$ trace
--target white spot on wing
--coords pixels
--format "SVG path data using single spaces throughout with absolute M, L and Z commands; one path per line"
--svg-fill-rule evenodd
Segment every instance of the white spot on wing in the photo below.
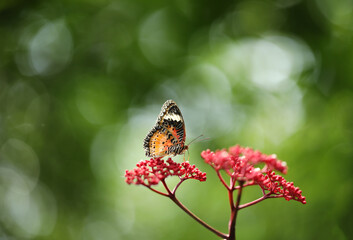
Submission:
M 181 121 L 182 121 L 182 120 L 181 116 L 173 113 L 174 114 L 167 114 L 165 117 L 166 120 Z

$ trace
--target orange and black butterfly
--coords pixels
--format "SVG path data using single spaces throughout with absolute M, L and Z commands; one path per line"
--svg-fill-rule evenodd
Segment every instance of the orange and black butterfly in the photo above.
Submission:
M 147 135 L 144 140 L 144 144 L 143 145 L 146 152 L 146 156 L 151 157 L 161 157 L 171 155 L 175 156 L 183 153 L 189 148 L 185 143 L 185 137 L 186 137 L 184 120 L 182 116 L 181 112 L 176 103 L 172 100 L 167 100 L 163 105 L 155 126 L 152 129 Z

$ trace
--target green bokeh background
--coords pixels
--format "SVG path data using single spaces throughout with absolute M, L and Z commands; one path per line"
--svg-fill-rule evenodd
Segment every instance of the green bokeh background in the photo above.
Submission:
M 211 168 L 201 160 L 200 151 L 209 148 L 213 150 L 239 144 L 252 147 L 268 154 L 276 153 L 278 158 L 287 162 L 289 169 L 286 179 L 300 187 L 307 198 L 307 205 L 281 199 L 271 199 L 241 211 L 237 224 L 237 239 L 353 239 L 352 201 L 353 197 L 353 133 L 353 2 L 349 0 L 312 0 L 218 1 L 104 0 L 48 1 L 2 0 L 0 6 L 0 239 L 126 239 L 218 239 L 166 199 L 142 187 L 130 186 L 124 182 L 124 169 L 132 169 L 139 160 L 144 159 L 143 139 L 152 126 L 165 100 L 174 99 L 184 114 L 188 142 L 203 133 L 210 141 L 193 143 L 190 147 L 190 161 L 209 174 L 206 182 L 189 181 L 182 185 L 178 194 L 181 201 L 200 217 L 221 231 L 226 231 L 229 214 L 227 195 Z M 256 199 L 261 193 L 258 188 L 245 189 L 243 203 Z

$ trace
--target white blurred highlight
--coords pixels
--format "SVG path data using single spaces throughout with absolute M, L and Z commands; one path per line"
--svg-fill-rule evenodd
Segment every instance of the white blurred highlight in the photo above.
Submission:
M 72 54 L 72 39 L 71 34 L 66 25 L 64 20 L 58 20 L 53 22 L 48 22 L 43 26 L 39 30 L 32 39 L 29 44 L 29 58 L 33 68 L 37 74 L 44 75 L 52 74 L 60 72 L 67 65 L 71 58 Z
M 4 143 L 0 150 L 0 193 L 2 197 L 0 200 L 0 211 L 1 215 L 0 220 L 7 228 L 16 232 L 25 238 L 33 238 L 37 236 L 44 236 L 51 233 L 56 222 L 56 202 L 50 190 L 42 184 L 38 182 L 39 172 L 39 161 L 36 154 L 31 147 L 24 142 L 18 139 L 10 139 Z

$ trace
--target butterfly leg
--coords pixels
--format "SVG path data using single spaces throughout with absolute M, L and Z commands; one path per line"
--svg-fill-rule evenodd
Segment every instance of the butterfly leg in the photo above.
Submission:
M 184 163 L 186 160 L 185 161 L 186 157 L 185 156 L 186 156 L 186 152 L 189 154 L 188 155 L 187 162 L 188 160 L 189 162 L 190 155 L 188 150 L 186 151 L 185 150 L 184 153 Z

